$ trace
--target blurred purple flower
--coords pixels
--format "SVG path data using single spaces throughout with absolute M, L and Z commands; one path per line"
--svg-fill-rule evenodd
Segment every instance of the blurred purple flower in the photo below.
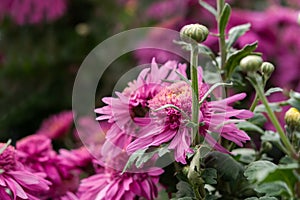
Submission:
M 0 19 L 5 15 L 9 16 L 13 21 L 19 25 L 32 24 L 37 24 L 45 21 L 50 22 L 56 20 L 62 16 L 66 11 L 66 0 L 53 0 L 49 1 L 41 0 L 1 0 L 0 7 L 0 12 L 1 14 Z
M 8 146 L 0 155 L 0 195 L 1 199 L 8 200 L 24 199 L 33 200 L 40 200 L 40 194 L 41 194 L 49 190 L 50 182 L 44 179 L 46 174 L 42 173 L 38 173 L 30 172 L 24 168 L 22 164 L 17 161 L 17 157 L 16 152 L 14 147 Z M 0 142 L 0 149 L 5 148 L 5 144 Z M 8 194 L 7 188 L 10 192 Z
M 156 198 L 158 194 L 157 183 L 158 185 L 159 177 L 163 172 L 163 170 L 155 167 L 151 168 L 146 172 L 139 172 L 137 169 L 136 173 L 131 173 L 127 172 L 123 173 L 122 172 L 105 166 L 103 171 L 99 173 L 84 179 L 81 182 L 78 193 L 80 197 L 80 200 L 89 200 L 93 199 L 106 200 L 112 200 L 110 199 L 119 200 L 133 200 L 138 197 L 142 197 L 148 200 L 152 200 Z
M 44 121 L 39 129 L 36 133 L 37 134 L 45 135 L 51 139 L 56 139 L 62 136 L 68 132 L 71 127 L 73 123 L 73 112 L 71 111 L 64 111 L 60 113 L 49 117 L 49 118 Z
M 80 171 L 77 165 L 83 164 L 81 163 L 77 163 L 75 164 L 69 155 L 67 157 L 65 152 L 63 152 L 63 156 L 59 155 L 53 150 L 50 139 L 43 135 L 30 135 L 18 141 L 16 145 L 18 156 L 18 160 L 25 165 L 27 170 L 34 172 L 44 172 L 47 176 L 47 180 L 51 181 L 52 185 L 49 192 L 44 195 L 54 198 L 63 195 L 68 191 L 76 191 L 79 184 L 79 176 Z M 78 161 L 83 158 L 77 158 Z M 66 160 L 64 159 L 69 158 Z M 81 160 L 84 161 L 85 159 Z M 79 155 L 79 153 L 76 154 Z

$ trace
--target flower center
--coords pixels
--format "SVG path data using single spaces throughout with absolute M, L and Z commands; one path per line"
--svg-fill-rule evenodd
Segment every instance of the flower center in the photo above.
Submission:
M 0 155 L 0 169 L 5 170 L 3 171 L 8 171 L 14 168 L 16 163 L 15 156 L 15 151 L 14 147 L 10 146 L 8 146 Z M 4 147 L 7 144 L 1 143 L 0 144 L 0 149 Z
M 191 113 L 192 100 L 191 95 L 192 97 L 192 91 L 190 86 L 186 83 L 182 81 L 180 81 L 162 89 L 154 98 L 148 101 L 149 103 L 149 107 L 153 110 L 159 109 L 160 108 L 168 104 L 171 104 L 177 107 L 187 114 L 189 117 Z M 182 122 L 182 113 L 174 108 L 170 107 L 168 107 L 164 109 L 156 112 L 156 111 L 153 112 L 154 116 L 161 117 L 166 117 L 165 125 L 166 125 L 172 130 L 179 128 L 179 127 Z

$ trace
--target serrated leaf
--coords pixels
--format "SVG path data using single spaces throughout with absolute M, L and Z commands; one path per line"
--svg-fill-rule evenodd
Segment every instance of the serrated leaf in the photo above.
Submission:
M 217 180 L 216 182 L 217 176 L 217 170 L 213 168 L 206 168 L 201 175 L 201 176 L 204 180 L 206 184 L 217 184 Z
M 129 158 L 122 172 L 122 173 L 126 172 L 127 168 L 128 169 L 135 163 L 136 159 L 137 159 L 143 155 L 146 151 L 148 149 L 141 149 L 143 150 L 139 150 L 133 153 Z
M 269 174 L 271 172 L 275 171 L 277 167 L 275 164 L 269 161 L 257 161 L 250 164 L 245 171 L 244 174 L 249 181 L 254 182 L 262 182 Z
M 257 47 L 257 42 L 253 42 L 255 43 L 245 45 L 241 50 L 236 51 L 230 55 L 227 62 L 226 63 L 225 70 L 226 68 L 227 75 L 231 75 L 232 73 L 238 65 L 241 59 L 248 55 L 250 55 Z
M 211 152 L 205 157 L 204 162 L 206 167 L 209 168 L 213 168 L 217 170 L 218 176 L 219 177 L 225 180 L 231 181 L 235 181 L 239 178 L 241 178 L 240 176 L 243 171 L 243 169 L 242 165 L 232 158 L 230 155 L 221 153 L 222 152 Z
M 217 16 L 217 12 L 216 9 L 209 4 L 201 0 L 199 0 L 200 5 L 210 12 L 211 13 L 216 17 Z
M 287 102 L 292 106 L 299 110 L 300 110 L 300 93 L 294 91 L 290 91 L 290 98 Z
M 253 131 L 257 132 L 261 134 L 264 134 L 264 131 L 258 126 L 250 122 L 246 121 L 240 121 L 242 122 L 238 122 L 237 125 L 238 128 L 245 131 Z
M 283 195 L 292 197 L 293 196 L 292 192 L 286 184 L 285 182 L 279 181 L 275 181 L 277 182 L 266 183 L 259 185 L 255 190 L 260 193 L 266 194 L 268 196 L 281 196 Z
M 236 155 L 236 159 L 241 162 L 248 164 L 250 164 L 250 163 L 255 161 L 256 157 L 256 153 L 254 149 L 246 148 L 237 148 L 239 149 L 235 149 L 231 152 L 235 155 Z
M 225 4 L 222 11 L 220 18 L 219 27 L 220 34 L 224 34 L 225 33 L 225 29 L 229 20 L 229 19 L 231 12 L 231 8 L 229 4 L 227 3 L 225 3 Z
M 235 42 L 236 42 L 238 38 L 245 34 L 250 28 L 251 24 L 249 23 L 245 24 L 244 24 L 232 27 L 229 31 L 229 36 L 226 42 L 226 46 L 228 50 Z
M 265 93 L 265 96 L 269 96 L 274 93 L 278 92 L 282 92 L 283 90 L 283 89 L 279 87 L 276 87 L 268 89 Z
M 192 198 L 192 200 L 195 196 L 194 192 L 190 184 L 186 182 L 182 181 L 180 181 L 176 186 L 177 190 L 178 190 L 176 194 L 176 199 L 186 197 Z

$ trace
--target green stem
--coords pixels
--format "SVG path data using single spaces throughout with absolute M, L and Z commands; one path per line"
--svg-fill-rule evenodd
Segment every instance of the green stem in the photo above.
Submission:
M 225 3 L 225 1 L 223 0 L 217 0 L 217 7 L 218 19 L 217 17 L 218 24 L 219 42 L 219 48 L 221 59 L 220 69 L 223 69 L 225 66 L 227 54 L 225 39 L 225 32 L 222 30 L 220 30 L 220 20 L 221 16 Z
M 282 141 L 288 151 L 289 156 L 290 156 L 296 159 L 298 157 L 294 149 L 286 135 L 283 130 L 276 116 L 273 111 L 269 105 L 269 103 L 265 95 L 262 87 L 257 82 L 257 80 L 256 79 L 254 84 L 253 82 L 253 85 L 255 88 L 258 96 L 264 105 L 266 109 L 268 115 L 271 121 L 279 134 Z
M 257 105 L 259 100 L 257 93 L 256 92 L 254 99 L 250 108 L 250 111 L 253 112 Z
M 192 122 L 195 124 L 199 124 L 198 120 L 199 114 L 199 106 L 198 102 L 199 102 L 198 83 L 198 75 L 197 71 L 198 63 L 198 50 L 197 45 L 193 45 L 192 43 L 191 48 L 191 56 L 190 61 L 191 59 L 190 70 L 190 74 L 192 82 Z M 197 143 L 199 139 L 198 132 L 198 126 L 193 126 L 192 131 L 192 135 L 194 139 L 195 143 Z

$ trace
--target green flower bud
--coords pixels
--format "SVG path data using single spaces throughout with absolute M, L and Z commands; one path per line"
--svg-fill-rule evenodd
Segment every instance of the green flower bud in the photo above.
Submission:
M 244 57 L 240 62 L 240 66 L 243 71 L 248 72 L 253 72 L 257 71 L 260 67 L 262 65 L 263 61 L 261 57 L 256 55 L 251 55 Z
M 286 124 L 292 131 L 297 130 L 295 131 L 300 131 L 300 114 L 299 110 L 298 110 L 295 108 L 290 108 L 285 114 L 285 120 Z
M 267 76 L 269 77 L 275 69 L 274 65 L 272 63 L 268 62 L 263 62 L 261 66 L 260 70 L 262 74 Z
M 186 176 L 187 176 L 190 168 L 189 166 L 184 166 L 182 170 L 182 173 Z
M 268 152 L 272 150 L 273 146 L 272 143 L 268 142 L 264 142 L 262 145 L 262 147 L 264 151 L 264 152 Z
M 205 26 L 198 24 L 192 24 L 188 25 L 185 25 L 180 31 L 180 36 L 182 40 L 188 43 L 192 43 L 195 41 L 199 43 L 205 41 L 209 33 L 209 30 Z

